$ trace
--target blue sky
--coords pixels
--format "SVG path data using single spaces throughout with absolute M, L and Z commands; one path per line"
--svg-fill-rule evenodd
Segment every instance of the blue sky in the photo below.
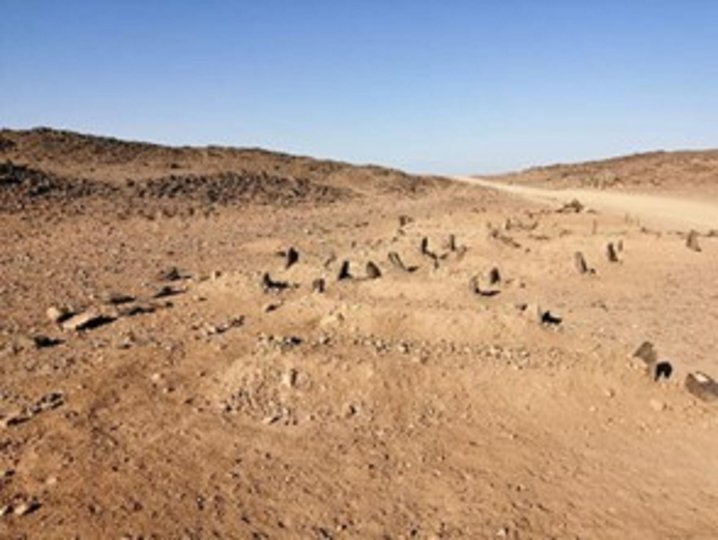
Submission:
M 580 160 L 654 149 L 718 147 L 718 2 L 714 0 L 499 1 L 307 0 L 217 1 L 163 0 L 0 0 L 0 126 L 20 128 L 42 125 L 173 144 L 217 144 L 257 146 L 316 156 L 390 165 L 410 170 L 442 173 L 493 172 L 537 164 Z

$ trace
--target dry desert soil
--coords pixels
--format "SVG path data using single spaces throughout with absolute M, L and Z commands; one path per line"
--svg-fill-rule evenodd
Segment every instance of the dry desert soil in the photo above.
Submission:
M 237 539 L 674 538 L 718 538 L 718 390 L 710 377 L 718 377 L 718 152 L 655 153 L 586 164 L 534 169 L 498 178 L 415 177 L 396 171 L 231 147 L 171 148 L 46 129 L 0 132 L 0 538 Z

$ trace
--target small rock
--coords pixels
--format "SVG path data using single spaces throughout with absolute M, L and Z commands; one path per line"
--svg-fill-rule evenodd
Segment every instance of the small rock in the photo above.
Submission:
M 556 211 L 559 213 L 580 213 L 584 208 L 583 204 L 577 199 L 574 199 L 568 203 L 564 204 L 564 205 Z
M 135 298 L 133 296 L 112 291 L 107 293 L 100 294 L 100 299 L 105 303 L 114 305 L 118 305 L 130 303 L 135 301 Z
M 174 287 L 169 285 L 164 285 L 157 290 L 152 296 L 153 298 L 158 299 L 176 295 L 181 294 L 186 291 Z
M 265 291 L 266 292 L 274 290 L 275 291 L 279 291 L 284 290 L 290 287 L 289 283 L 285 281 L 279 281 L 272 279 L 269 273 L 265 272 L 262 277 L 262 286 Z
M 157 279 L 161 281 L 175 281 L 183 279 L 183 275 L 177 267 L 173 266 L 161 271 L 157 275 Z
M 574 265 L 579 274 L 585 274 L 589 272 L 589 268 L 585 259 L 582 253 L 578 251 L 574 253 Z
M 388 259 L 393 266 L 398 269 L 404 271 L 411 273 L 417 270 L 419 268 L 416 266 L 406 266 L 400 256 L 397 252 L 392 251 L 388 255 Z
M 686 389 L 693 395 L 704 401 L 718 401 L 718 383 L 708 375 L 702 372 L 695 372 L 688 375 L 685 382 Z
M 410 216 L 404 215 L 400 215 L 399 218 L 399 223 L 400 227 L 403 227 L 414 221 Z
M 338 281 L 345 280 L 353 278 L 350 271 L 350 261 L 346 260 L 342 262 L 342 263 L 337 279 Z
M 300 256 L 298 251 L 294 247 L 290 247 L 289 249 L 285 251 L 280 253 L 285 259 L 285 270 L 290 268 L 299 261 Z
M 318 278 L 312 281 L 312 292 L 313 292 L 321 294 L 325 292 L 326 288 L 326 281 L 322 278 Z
M 269 313 L 277 310 L 283 305 L 280 301 L 276 303 L 272 303 L 266 304 L 263 308 L 264 313 Z
M 631 356 L 642 359 L 647 365 L 651 365 L 657 363 L 657 353 L 652 342 L 648 341 L 644 341 L 639 347 Z
M 609 242 L 606 247 L 606 255 L 609 262 L 619 262 L 617 252 L 613 243 Z
M 366 263 L 366 275 L 368 279 L 377 279 L 381 277 L 382 273 L 378 266 L 374 262 L 370 261 Z
M 24 516 L 32 513 L 36 511 L 41 506 L 39 502 L 34 500 L 22 502 L 13 508 L 13 513 L 18 516 Z
M 88 310 L 88 311 L 75 315 L 63 322 L 61 326 L 65 330 L 83 331 L 93 329 L 115 321 L 115 317 L 92 310 Z
M 299 374 L 297 370 L 292 368 L 282 374 L 282 385 L 289 388 L 292 388 L 296 386 Z

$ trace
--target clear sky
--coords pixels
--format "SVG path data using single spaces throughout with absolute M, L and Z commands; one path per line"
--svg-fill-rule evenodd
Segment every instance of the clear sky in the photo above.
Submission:
M 174 144 L 217 144 L 257 146 L 316 156 L 391 165 L 415 171 L 446 173 L 502 171 L 537 164 L 593 158 L 653 149 L 718 147 L 718 0 L 490 0 L 486 1 L 320 0 L 0 0 L 0 126 L 21 128 L 41 125 Z

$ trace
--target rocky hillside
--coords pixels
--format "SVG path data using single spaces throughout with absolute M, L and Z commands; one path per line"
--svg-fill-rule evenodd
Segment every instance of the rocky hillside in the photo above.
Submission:
M 163 212 L 185 211 L 186 202 L 207 207 L 250 203 L 287 205 L 301 202 L 322 203 L 377 194 L 413 195 L 443 185 L 435 179 L 412 176 L 396 170 L 372 166 L 357 166 L 345 163 L 294 156 L 257 149 L 241 149 L 222 147 L 172 147 L 100 137 L 44 128 L 22 131 L 0 130 L 0 205 L 3 210 L 23 209 L 45 203 L 69 205 L 86 209 L 89 202 L 109 201 L 113 207 L 129 210 L 147 209 L 153 203 L 159 204 Z

